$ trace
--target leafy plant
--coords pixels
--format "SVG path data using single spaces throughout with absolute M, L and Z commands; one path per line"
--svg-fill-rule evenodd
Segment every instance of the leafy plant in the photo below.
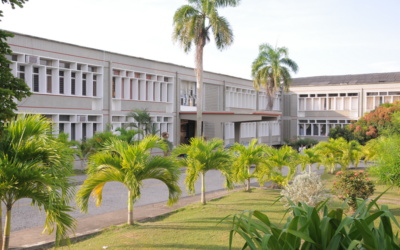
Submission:
M 73 232 L 76 228 L 76 220 L 69 214 L 74 209 L 68 204 L 71 202 L 75 192 L 74 186 L 71 182 L 70 178 L 73 173 L 73 151 L 66 144 L 62 143 L 52 136 L 54 131 L 50 122 L 39 114 L 19 114 L 16 120 L 12 120 L 6 125 L 4 136 L 0 142 L 0 207 L 3 203 L 6 208 L 3 249 L 8 249 L 11 229 L 11 212 L 17 201 L 21 199 L 31 199 L 31 206 L 34 208 L 44 209 L 46 217 L 44 229 L 50 234 L 55 230 L 55 235 L 56 247 L 62 242 L 70 243 L 69 238 L 69 233 Z
M 399 224 L 389 209 L 387 205 L 378 206 L 376 202 L 382 194 L 367 205 L 368 200 L 359 203 L 357 211 L 351 216 L 344 216 L 343 205 L 342 208 L 336 209 L 330 211 L 326 205 L 327 200 L 314 207 L 309 206 L 304 202 L 297 205 L 288 199 L 291 205 L 290 209 L 293 215 L 288 217 L 286 224 L 281 229 L 272 223 L 267 215 L 259 211 L 245 211 L 241 214 L 232 215 L 224 219 L 230 221 L 232 225 L 229 238 L 229 249 L 232 249 L 232 243 L 234 235 L 237 234 L 245 240 L 242 250 L 248 248 L 252 250 L 287 250 L 326 249 L 335 250 L 368 249 L 400 249 L 397 236 L 393 231 L 391 222 L 400 228 Z M 369 211 L 374 207 L 379 210 L 372 214 Z M 375 227 L 374 222 L 379 220 L 379 226 Z M 319 212 L 323 214 L 320 219 Z
M 302 171 L 305 171 L 308 166 L 310 174 L 312 171 L 312 165 L 321 161 L 321 158 L 319 154 L 317 153 L 315 148 L 311 148 L 309 149 L 305 149 L 303 152 L 303 154 L 299 155 L 299 159 L 302 169 Z M 319 166 L 318 167 L 319 169 Z
M 369 196 L 373 195 L 375 188 L 373 182 L 369 180 L 367 176 L 368 174 L 363 171 L 356 172 L 350 171 L 347 172 L 339 171 L 336 175 L 340 180 L 336 182 L 335 180 L 332 190 L 332 193 L 336 194 L 340 199 L 344 200 L 348 199 L 348 205 L 355 211 L 357 207 L 357 199 L 366 200 Z
M 317 145 L 318 143 L 318 141 L 310 138 L 302 138 L 298 137 L 291 140 L 286 139 L 284 140 L 287 145 L 292 147 L 297 151 L 303 144 L 303 146 L 307 146 L 307 148 L 311 148 L 313 145 Z
M 150 135 L 144 138 L 140 143 L 133 145 L 128 144 L 126 141 L 122 141 L 114 138 L 104 143 L 103 150 L 91 156 L 88 168 L 88 177 L 84 182 L 77 194 L 76 201 L 82 212 L 87 212 L 89 199 L 91 195 L 95 198 L 97 207 L 101 205 L 103 189 L 106 183 L 114 181 L 122 183 L 128 190 L 128 224 L 133 226 L 133 204 L 140 198 L 144 180 L 149 179 L 155 179 L 160 181 L 168 187 L 169 196 L 167 204 L 171 205 L 177 202 L 181 194 L 181 190 L 178 183 L 180 175 L 178 167 L 172 159 L 158 156 L 152 157 L 149 151 L 153 148 L 159 148 L 166 151 L 166 145 L 159 137 Z
M 225 178 L 225 186 L 229 189 L 234 188 L 231 171 L 231 155 L 229 151 L 223 149 L 224 141 L 220 139 L 216 138 L 209 141 L 204 140 L 204 138 L 192 138 L 190 141 L 190 145 L 182 144 L 174 149 L 171 157 L 176 158 L 180 155 L 185 155 L 187 156 L 176 160 L 180 167 L 186 167 L 186 175 L 185 182 L 188 193 L 195 195 L 195 184 L 199 176 L 201 177 L 201 203 L 206 205 L 205 194 L 205 175 L 207 171 L 214 169 L 220 171 Z
M 314 172 L 308 173 L 304 171 L 303 173 L 295 177 L 292 184 L 285 186 L 281 192 L 282 198 L 280 201 L 288 208 L 291 206 L 289 200 L 293 201 L 293 203 L 298 204 L 299 202 L 303 202 L 309 206 L 316 206 L 321 202 L 325 201 L 330 196 L 325 189 L 325 182 L 321 180 L 320 176 Z
M 248 145 L 243 145 L 236 142 L 230 149 L 234 154 L 233 159 L 234 162 L 232 167 L 232 171 L 236 182 L 245 183 L 247 179 L 247 184 L 246 191 L 250 191 L 250 179 L 258 176 L 259 168 L 261 167 L 264 160 L 265 148 L 264 150 L 265 145 L 257 144 L 258 139 L 252 139 Z M 251 173 L 250 167 L 255 164 L 255 170 Z

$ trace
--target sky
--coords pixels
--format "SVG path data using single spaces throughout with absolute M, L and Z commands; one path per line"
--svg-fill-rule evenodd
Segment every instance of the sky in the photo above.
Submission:
M 231 23 L 235 38 L 233 45 L 222 51 L 218 50 L 213 41 L 206 46 L 204 52 L 204 70 L 244 78 L 251 79 L 251 64 L 257 56 L 259 44 L 268 43 L 277 47 L 286 46 L 289 50 L 289 57 L 299 65 L 299 71 L 291 77 L 371 73 L 400 71 L 400 17 L 398 13 L 400 6 L 400 0 L 300 0 L 242 0 L 240 6 L 223 8 L 218 12 Z M 89 47 L 191 67 L 194 67 L 194 52 L 186 53 L 172 41 L 172 18 L 176 10 L 188 2 L 184 0 L 29 0 L 22 9 L 18 8 L 12 10 L 9 5 L 0 5 L 4 15 L 0 24 L 0 28 L 7 30 Z

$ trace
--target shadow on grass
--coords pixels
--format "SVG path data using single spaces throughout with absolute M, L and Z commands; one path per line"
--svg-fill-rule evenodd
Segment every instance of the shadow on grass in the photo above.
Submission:
M 201 249 L 214 250 L 228 249 L 229 242 L 227 240 L 226 245 L 227 246 L 215 245 L 207 245 L 205 240 L 205 245 L 195 244 L 189 244 L 191 243 L 185 244 L 181 244 L 183 243 L 177 244 L 170 244 L 172 243 L 166 244 L 140 244 L 140 246 L 132 246 L 126 245 L 116 246 L 112 246 L 113 249 L 165 249 Z M 242 249 L 240 248 L 234 248 L 234 247 L 231 249 Z

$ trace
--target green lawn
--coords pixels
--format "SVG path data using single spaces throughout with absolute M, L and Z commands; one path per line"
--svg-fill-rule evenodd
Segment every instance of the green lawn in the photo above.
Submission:
M 160 217 L 155 220 L 137 224 L 134 226 L 122 226 L 109 228 L 98 234 L 80 241 L 72 245 L 71 249 L 102 249 L 103 246 L 108 246 L 108 249 L 228 249 L 229 231 L 230 227 L 227 223 L 217 224 L 221 219 L 230 214 L 240 213 L 246 210 L 257 210 L 264 211 L 270 218 L 272 222 L 277 225 L 282 225 L 282 218 L 284 214 L 284 209 L 280 201 L 273 206 L 270 206 L 276 199 L 280 192 L 279 190 L 259 189 L 254 189 L 249 193 L 241 191 L 233 193 L 225 197 L 211 201 L 206 205 L 195 204 L 179 209 L 168 215 Z M 390 208 L 396 219 L 400 221 L 400 205 L 395 201 L 394 197 L 398 197 L 397 190 L 390 190 L 382 199 Z M 336 179 L 335 175 L 325 174 L 321 177 L 327 181 L 327 189 L 332 188 L 332 182 Z M 233 243 L 235 249 L 241 249 L 244 242 L 240 237 L 236 237 Z M 331 204 L 332 208 L 338 207 L 342 202 L 335 198 Z M 376 196 L 387 187 L 382 185 L 377 185 Z M 399 231 L 397 227 L 393 225 L 394 231 Z M 375 177 L 370 178 L 375 181 Z

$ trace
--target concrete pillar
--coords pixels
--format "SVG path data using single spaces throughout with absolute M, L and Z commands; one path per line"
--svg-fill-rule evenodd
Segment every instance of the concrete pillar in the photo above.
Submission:
M 180 88 L 181 80 L 182 79 L 178 78 L 178 72 L 176 72 L 175 81 L 175 105 L 174 109 L 176 117 L 175 118 L 174 134 L 175 136 L 174 141 L 174 145 L 176 146 L 180 145 L 180 130 L 181 132 L 180 123 Z
M 234 133 L 235 135 L 234 140 L 236 144 L 236 142 L 240 143 L 240 134 L 241 128 L 240 130 L 241 124 L 240 122 L 235 122 L 234 125 Z
M 112 63 L 113 62 L 109 61 L 109 73 L 108 71 L 109 76 L 108 87 L 109 97 L 108 118 L 108 122 L 111 127 L 111 125 L 112 123 L 112 109 L 113 93 L 112 88 L 113 76 Z M 103 126 L 103 130 L 105 130 L 104 128 Z M 106 126 L 105 126 L 106 128 L 108 127 Z M 111 128 L 110 126 L 110 130 Z
M 271 120 L 268 124 L 269 136 L 269 146 L 272 146 L 272 124 Z

